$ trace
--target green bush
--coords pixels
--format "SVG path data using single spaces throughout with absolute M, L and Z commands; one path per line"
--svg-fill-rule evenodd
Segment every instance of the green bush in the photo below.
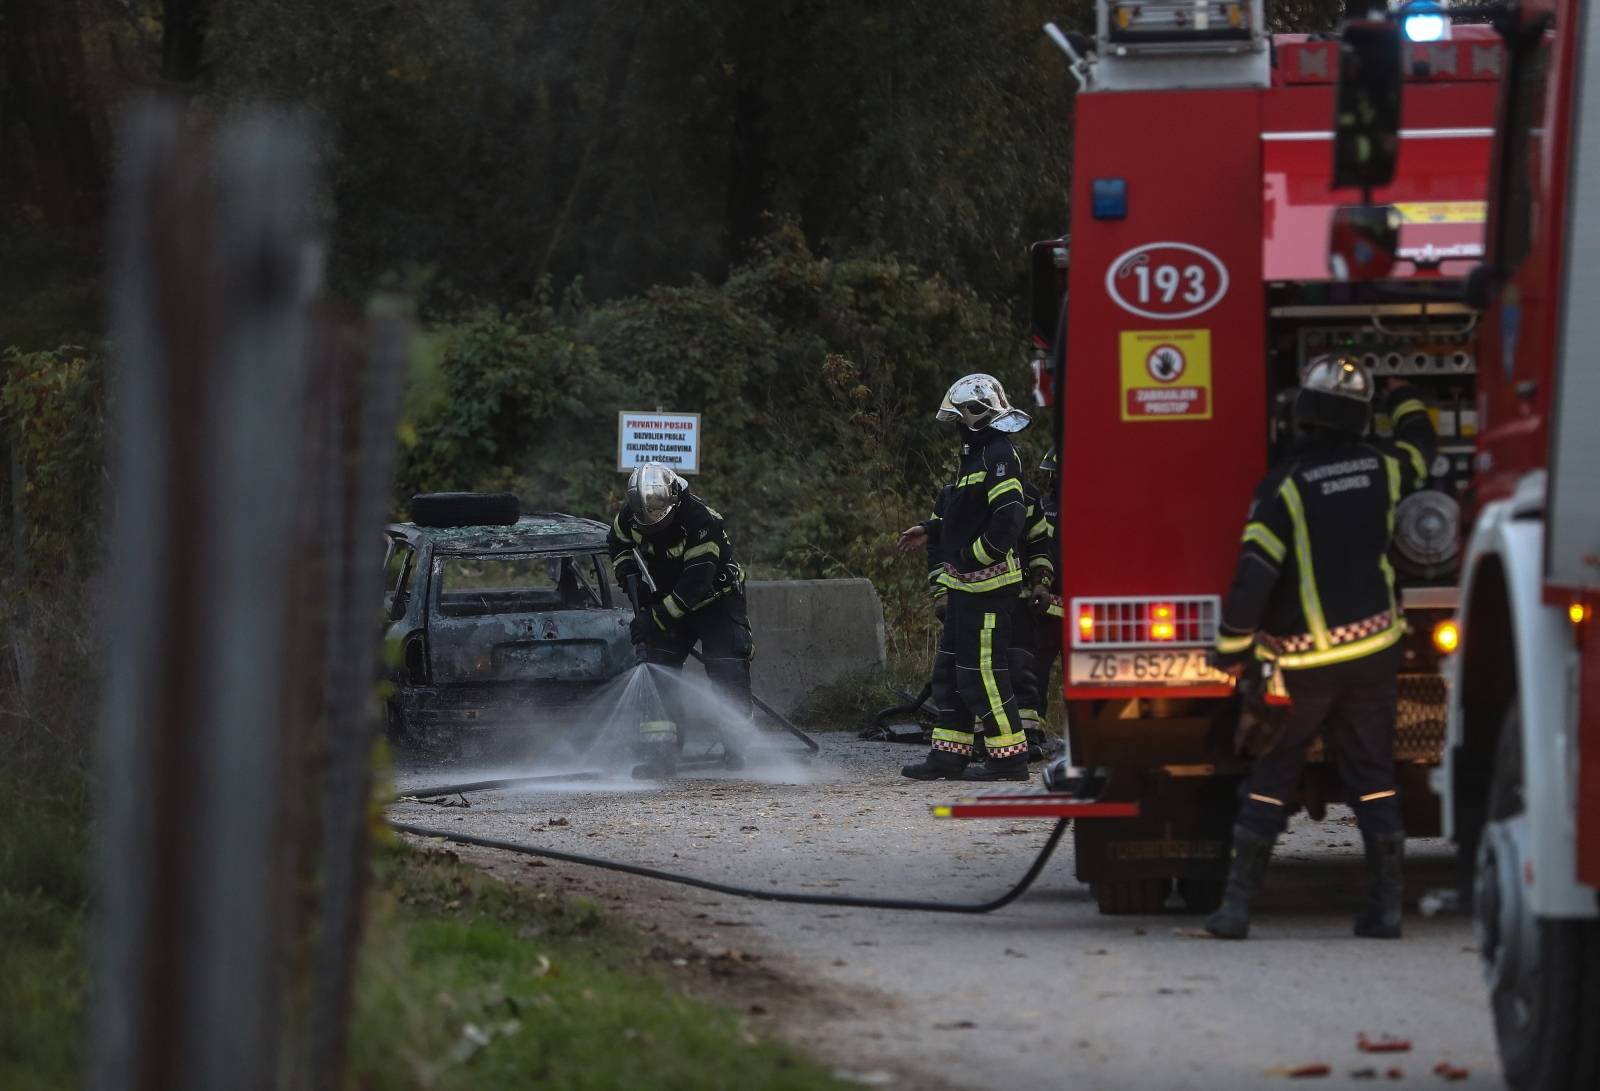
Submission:
M 896 533 L 926 514 L 957 453 L 955 433 L 932 419 L 939 399 L 952 379 L 974 370 L 995 373 L 1020 400 L 1028 383 L 1017 333 L 1007 318 L 973 294 L 890 256 L 834 260 L 815 255 L 795 228 L 783 225 L 724 284 L 666 288 L 598 306 L 542 303 L 516 312 L 475 312 L 450 325 L 439 364 L 438 390 L 407 431 L 414 439 L 402 459 L 401 494 L 432 489 L 510 488 L 531 507 L 610 517 L 624 479 L 614 471 L 617 411 L 656 407 L 703 414 L 702 473 L 693 488 L 728 518 L 736 547 L 753 576 L 860 576 L 872 579 L 884 600 L 894 654 L 926 654 L 932 627 L 921 560 L 892 553 Z M 1025 458 L 1042 454 L 1043 435 L 1024 437 Z
M 16 487 L 9 499 L 14 519 L 3 520 L 19 538 L 7 544 L 20 552 L 32 583 L 50 583 L 83 570 L 96 558 L 99 543 L 98 510 L 103 478 L 104 420 L 104 375 L 100 356 L 80 347 L 64 346 L 52 351 L 23 352 L 13 347 L 0 352 L 0 434 L 11 464 L 8 485 Z

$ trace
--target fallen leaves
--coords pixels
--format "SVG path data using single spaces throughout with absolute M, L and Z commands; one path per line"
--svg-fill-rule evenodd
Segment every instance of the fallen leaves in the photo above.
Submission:
M 1265 1070 L 1264 1074 L 1268 1076 L 1291 1078 L 1322 1078 L 1331 1075 L 1331 1066 L 1324 1063 L 1312 1063 L 1295 1066 L 1276 1066 Z
M 1360 1051 L 1368 1053 L 1383 1053 L 1410 1052 L 1413 1044 L 1408 1039 L 1396 1038 L 1386 1034 L 1374 1039 L 1361 1032 L 1357 1039 L 1357 1047 Z

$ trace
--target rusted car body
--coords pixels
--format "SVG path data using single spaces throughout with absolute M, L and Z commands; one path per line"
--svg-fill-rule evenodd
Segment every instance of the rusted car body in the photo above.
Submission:
M 431 527 L 402 522 L 387 527 L 385 627 L 393 662 L 388 710 L 391 733 L 405 741 L 446 743 L 467 733 L 489 728 L 537 730 L 635 664 L 627 626 L 632 613 L 610 576 L 604 523 L 566 515 L 537 513 L 503 526 Z

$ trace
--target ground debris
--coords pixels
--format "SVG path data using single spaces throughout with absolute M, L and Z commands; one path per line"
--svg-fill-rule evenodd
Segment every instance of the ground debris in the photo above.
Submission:
M 548 819 L 547 825 L 553 827 L 563 827 L 570 826 L 570 821 L 567 817 L 561 816 Z
M 1408 1039 L 1398 1038 L 1385 1034 L 1377 1038 L 1369 1038 L 1364 1032 L 1360 1032 L 1357 1039 L 1357 1047 L 1360 1051 L 1368 1053 L 1382 1053 L 1409 1052 L 1412 1048 L 1412 1042 Z
M 1447 1082 L 1455 1082 L 1467 1079 L 1470 1075 L 1470 1070 L 1465 1067 L 1457 1066 L 1445 1060 L 1441 1060 L 1433 1067 L 1433 1072 Z
M 1322 1078 L 1331 1075 L 1331 1066 L 1325 1063 L 1311 1063 L 1294 1066 L 1275 1066 L 1265 1070 L 1264 1074 L 1268 1076 L 1290 1078 Z
M 1351 1070 L 1348 1074 L 1348 1077 L 1353 1080 L 1375 1080 L 1378 1076 L 1378 1070 L 1374 1067 L 1370 1066 Z

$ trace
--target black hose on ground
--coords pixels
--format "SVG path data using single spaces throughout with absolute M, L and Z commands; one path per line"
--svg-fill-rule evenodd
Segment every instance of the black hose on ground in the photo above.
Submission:
M 742 887 L 665 871 L 655 868 L 465 834 L 391 822 L 390 826 L 397 832 L 545 858 L 691 886 L 726 895 L 776 902 L 821 906 L 965 914 L 987 914 L 1009 905 L 1029 889 L 1051 857 L 1068 825 L 1068 819 L 1059 819 L 1035 859 L 1021 879 L 1001 896 L 986 902 L 970 903 L 815 894 Z

